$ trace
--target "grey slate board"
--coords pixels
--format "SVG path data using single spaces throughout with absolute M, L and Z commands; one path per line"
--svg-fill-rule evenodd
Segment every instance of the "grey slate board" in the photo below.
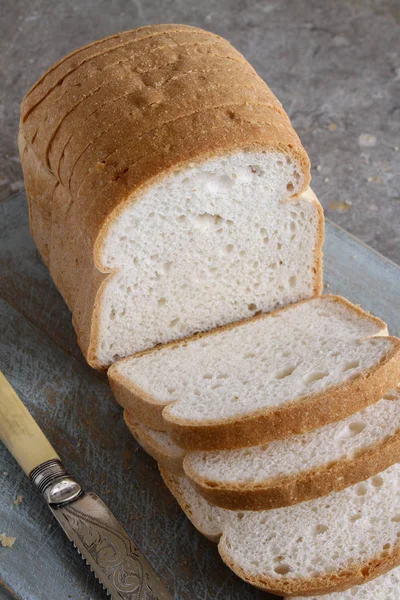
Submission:
M 239 581 L 220 561 L 216 547 L 194 530 L 161 482 L 154 461 L 139 449 L 122 422 L 121 410 L 114 402 L 106 379 L 86 366 L 77 346 L 68 311 L 54 287 L 30 237 L 25 198 L 21 193 L 0 205 L 0 366 L 64 460 L 68 468 L 86 487 L 99 493 L 126 527 L 170 589 L 175 591 L 175 600 L 256 600 L 269 597 Z M 0 451 L 0 532 L 17 537 L 12 549 L 0 548 L 0 573 L 4 586 L 11 591 L 11 597 L 27 600 L 102 600 L 105 595 L 55 522 L 39 496 L 2 445 Z M 325 278 L 328 292 L 342 294 L 387 321 L 392 334 L 400 334 L 399 300 L 400 296 L 400 268 L 357 241 L 339 228 L 328 223 L 326 231 L 325 256 Z M 19 494 L 23 496 L 22 505 L 13 504 Z

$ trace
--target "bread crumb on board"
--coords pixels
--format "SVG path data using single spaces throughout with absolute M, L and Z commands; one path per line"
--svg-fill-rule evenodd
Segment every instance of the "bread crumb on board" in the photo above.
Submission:
M 0 545 L 4 547 L 11 548 L 15 542 L 16 540 L 16 538 L 11 536 L 9 536 L 4 533 L 2 534 L 0 534 Z
M 15 505 L 18 505 L 22 504 L 23 500 L 23 496 L 22 495 L 18 495 L 14 502 Z

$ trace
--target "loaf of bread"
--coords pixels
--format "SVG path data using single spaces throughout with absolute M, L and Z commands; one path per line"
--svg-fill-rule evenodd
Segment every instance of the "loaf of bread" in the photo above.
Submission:
M 309 187 L 309 160 L 280 103 L 246 60 L 224 38 L 186 25 L 155 25 L 109 37 L 73 52 L 51 68 L 28 93 L 22 102 L 19 141 L 33 237 L 54 281 L 72 311 L 78 341 L 90 365 L 103 369 L 119 358 L 179 338 L 203 331 L 318 294 L 321 288 L 322 209 Z

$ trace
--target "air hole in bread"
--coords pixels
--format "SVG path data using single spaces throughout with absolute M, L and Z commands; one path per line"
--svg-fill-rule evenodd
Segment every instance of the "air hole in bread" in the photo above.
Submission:
M 355 522 L 359 520 L 360 518 L 361 520 L 361 514 L 357 513 L 358 514 L 350 515 L 349 520 L 351 522 Z
M 374 476 L 371 481 L 373 486 L 378 488 L 383 486 L 384 482 L 383 478 L 379 475 L 375 476 Z
M 275 573 L 279 574 L 280 575 L 287 575 L 291 570 L 290 566 L 286 564 L 282 563 L 283 564 L 279 564 L 275 567 L 274 568 Z
M 296 285 L 297 281 L 297 277 L 294 275 L 289 278 L 289 284 L 291 288 L 294 288 Z
M 222 387 L 222 383 L 216 383 L 212 385 L 211 388 L 213 390 L 217 389 L 221 387 Z
M 326 371 L 316 371 L 311 373 L 310 373 L 303 378 L 304 383 L 307 384 L 312 383 L 316 381 L 318 381 L 328 376 L 330 372 Z
M 167 302 L 167 301 L 165 297 L 163 297 L 158 299 L 158 306 L 165 306 Z
M 325 533 L 327 530 L 328 532 L 328 526 L 319 524 L 315 526 L 313 531 L 313 535 L 319 535 Z
M 365 428 L 366 424 L 360 421 L 355 422 L 351 423 L 340 433 L 340 437 L 344 439 L 349 439 L 355 437 L 361 433 Z
M 243 357 L 244 359 L 253 358 L 256 356 L 255 353 L 249 352 L 243 355 Z
M 352 361 L 348 361 L 344 364 L 343 371 L 343 372 L 357 368 L 360 364 L 360 361 L 358 360 L 350 360 Z
M 355 489 L 357 495 L 359 496 L 363 496 L 367 494 L 367 487 L 365 483 L 361 483 L 357 485 Z
M 203 378 L 206 379 L 212 379 L 213 377 L 213 375 L 208 373 L 207 373 L 203 375 Z
M 258 567 L 260 566 L 260 562 L 256 560 L 252 560 L 251 562 L 250 560 L 250 564 L 254 565 L 254 566 Z
M 164 262 L 163 268 L 165 273 L 169 273 L 171 269 L 172 265 L 172 263 L 173 262 L 169 261 L 165 263 Z
M 263 176 L 265 174 L 264 170 L 259 166 L 261 165 L 249 165 L 250 171 L 259 177 Z
M 294 372 L 297 367 L 297 365 L 292 365 L 284 368 L 280 371 L 275 374 L 275 379 L 281 380 L 289 376 Z
M 178 317 L 170 321 L 169 326 L 170 327 L 172 328 L 177 326 L 180 320 Z
M 248 305 L 248 310 L 251 311 L 255 311 L 257 308 L 256 304 L 252 303 Z
M 288 192 L 292 193 L 294 191 L 294 187 L 293 183 L 290 183 L 286 185 Z
M 168 388 L 168 392 L 169 394 L 173 394 L 176 390 L 175 388 Z

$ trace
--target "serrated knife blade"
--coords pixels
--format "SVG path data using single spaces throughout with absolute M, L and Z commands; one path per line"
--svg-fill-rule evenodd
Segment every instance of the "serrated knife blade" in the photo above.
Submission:
M 150 564 L 133 543 L 128 534 L 112 513 L 97 495 L 93 493 L 83 493 L 75 500 L 69 504 L 51 507 L 53 514 L 69 538 L 105 588 L 114 600 L 120 599 L 170 600 L 171 596 L 167 593 L 163 585 L 154 572 Z
M 172 596 L 168 592 L 148 561 L 137 547 L 121 524 L 100 498 L 94 493 L 85 493 L 78 482 L 67 473 L 58 455 L 3 374 L 0 371 L 0 437 L 26 474 L 39 489 L 53 514 L 67 535 L 113 600 L 172 600 Z

